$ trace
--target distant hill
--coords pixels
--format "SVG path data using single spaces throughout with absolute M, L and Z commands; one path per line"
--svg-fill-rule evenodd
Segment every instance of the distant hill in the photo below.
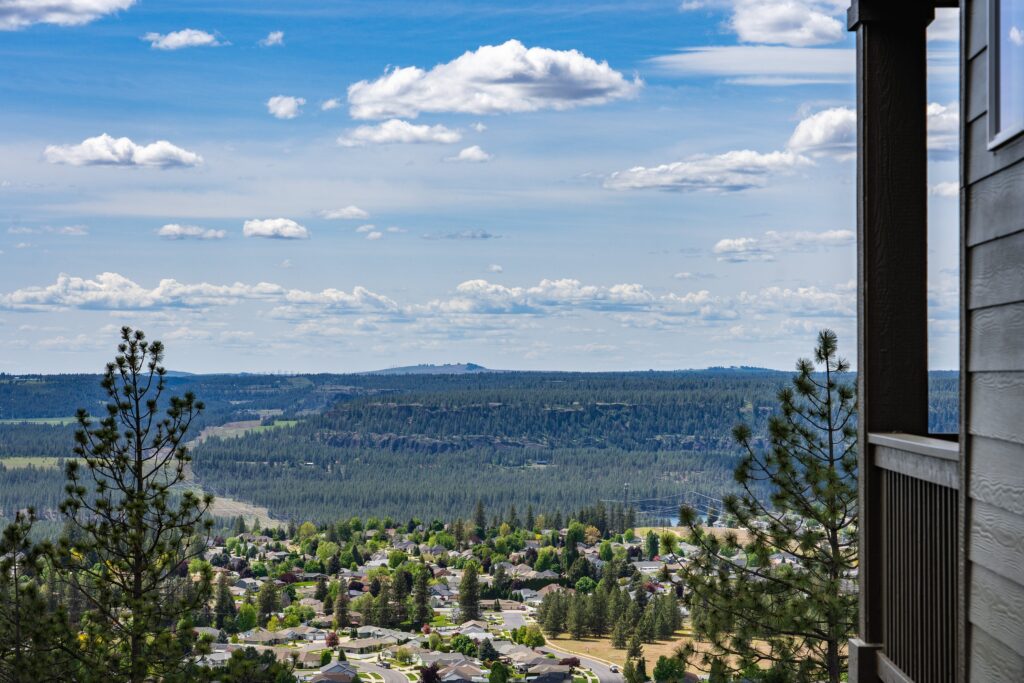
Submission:
M 391 368 L 360 373 L 366 375 L 452 375 L 475 374 L 498 372 L 473 363 L 465 363 L 463 364 L 446 364 L 442 365 L 426 364 Z

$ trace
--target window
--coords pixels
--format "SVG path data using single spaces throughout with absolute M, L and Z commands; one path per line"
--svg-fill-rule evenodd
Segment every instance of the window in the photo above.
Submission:
M 1024 0 L 990 0 L 990 73 L 989 86 L 990 146 L 998 145 L 1024 131 Z

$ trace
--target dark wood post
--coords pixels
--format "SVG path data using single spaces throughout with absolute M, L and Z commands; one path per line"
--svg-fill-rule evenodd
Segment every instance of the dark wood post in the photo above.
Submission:
M 928 428 L 927 267 L 926 28 L 935 14 L 932 3 L 921 0 L 853 0 L 848 16 L 849 30 L 857 32 L 857 91 L 858 147 L 857 175 L 859 473 L 860 552 L 859 557 L 860 601 L 860 637 L 864 643 L 883 643 L 882 520 L 880 474 L 872 464 L 867 432 L 903 432 L 925 435 Z

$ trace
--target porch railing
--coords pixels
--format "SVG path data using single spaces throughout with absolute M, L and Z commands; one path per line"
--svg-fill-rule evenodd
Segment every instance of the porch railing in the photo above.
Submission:
M 881 513 L 877 532 L 881 534 L 883 640 L 878 655 L 877 669 L 879 678 L 887 683 L 923 683 L 955 680 L 957 671 L 959 448 L 956 442 L 912 435 L 871 433 L 868 438 L 872 461 L 881 474 Z

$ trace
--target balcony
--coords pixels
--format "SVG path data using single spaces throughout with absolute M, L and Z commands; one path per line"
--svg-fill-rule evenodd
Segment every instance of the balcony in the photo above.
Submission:
M 866 676 L 851 680 L 893 683 L 953 681 L 957 675 L 958 564 L 959 444 L 954 441 L 896 433 L 870 433 L 867 438 L 871 461 L 879 477 L 878 509 L 872 517 L 878 526 L 866 532 L 879 535 L 879 557 L 875 558 L 880 578 L 882 642 L 875 649 L 877 660 L 863 672 Z

